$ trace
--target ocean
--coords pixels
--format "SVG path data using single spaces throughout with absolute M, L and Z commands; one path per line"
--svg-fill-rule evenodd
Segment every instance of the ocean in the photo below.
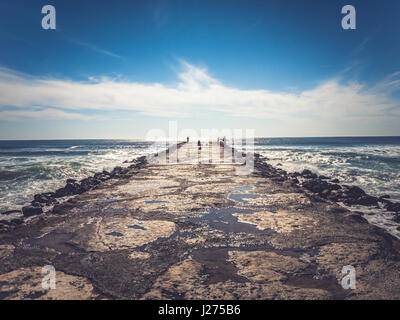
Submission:
M 0 213 L 9 210 L 18 209 L 32 201 L 34 195 L 38 193 L 53 191 L 65 185 L 66 179 L 71 178 L 79 180 L 102 170 L 111 170 L 118 165 L 124 166 L 124 160 L 131 160 L 140 156 L 155 152 L 155 148 L 151 142 L 132 140 L 47 140 L 43 141 L 0 141 Z M 278 166 L 289 172 L 298 171 L 309 169 L 317 173 L 338 178 L 342 184 L 356 185 L 361 187 L 368 193 L 375 196 L 390 195 L 392 201 L 400 201 L 400 137 L 339 137 L 337 138 L 259 138 L 255 139 L 254 151 L 267 157 L 272 165 Z
M 124 160 L 131 160 L 155 151 L 150 142 L 130 140 L 64 140 L 20 141 L 0 141 L 0 213 L 9 210 L 19 209 L 33 200 L 33 196 L 38 193 L 53 191 L 65 185 L 66 179 L 73 179 L 80 180 L 103 170 L 111 171 L 115 166 L 125 166 Z
M 376 196 L 389 195 L 392 202 L 400 202 L 400 137 L 340 137 L 334 138 L 261 138 L 255 140 L 254 150 L 269 159 L 268 162 L 272 165 L 280 167 L 288 172 L 300 172 L 306 168 L 318 174 L 338 178 L 341 184 L 358 186 L 371 195 Z M 360 206 L 353 206 L 349 209 L 363 212 L 363 216 L 368 222 L 381 228 L 400 239 L 400 224 L 394 221 L 395 215 L 383 209 Z
M 339 179 L 341 184 L 360 186 L 364 191 L 374 196 L 389 195 L 394 202 L 400 201 L 400 137 L 328 137 L 326 138 L 260 138 L 255 140 L 255 151 L 267 157 L 271 165 L 277 166 L 289 172 L 300 171 L 307 168 L 320 175 L 328 176 Z

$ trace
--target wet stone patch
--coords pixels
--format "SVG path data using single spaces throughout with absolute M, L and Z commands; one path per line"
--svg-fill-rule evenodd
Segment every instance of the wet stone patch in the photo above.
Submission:
M 238 186 L 231 188 L 229 188 L 241 193 L 253 190 L 254 188 L 254 186 L 249 185 L 245 185 L 243 186 Z
M 147 204 L 156 204 L 167 203 L 170 201 L 158 200 L 149 200 L 147 201 L 143 201 Z
M 111 206 L 110 207 L 104 208 L 103 211 L 104 213 L 109 214 L 114 213 L 118 214 L 119 212 L 119 214 L 126 213 L 126 208 L 119 207 L 115 207 Z
M 232 193 L 228 195 L 228 199 L 231 200 L 244 204 L 248 204 L 249 202 L 245 199 L 251 199 L 268 198 L 274 198 L 274 196 L 268 195 L 253 194 L 247 193 Z
M 282 210 L 273 212 L 266 211 L 260 212 L 255 212 L 251 214 L 244 214 L 238 213 L 232 214 L 237 217 L 239 222 L 243 223 L 247 223 L 255 226 L 258 230 L 262 230 L 271 229 L 279 233 L 288 233 L 301 230 L 305 228 L 312 228 L 316 224 L 313 219 L 297 212 L 292 212 Z
M 132 225 L 128 226 L 128 228 L 133 229 L 146 230 L 146 228 L 142 226 L 138 225 Z
M 238 271 L 236 267 L 232 262 L 228 260 L 228 250 L 223 248 L 211 248 L 207 249 L 202 249 L 195 251 L 192 255 L 194 260 L 200 263 L 202 267 L 201 272 L 206 278 L 205 284 L 209 284 L 228 281 L 230 280 L 236 282 L 246 282 L 249 280 L 244 277 L 238 274 Z
M 234 207 L 228 207 L 219 209 L 215 208 L 211 208 L 208 213 L 198 218 L 189 218 L 186 220 L 193 221 L 197 221 L 206 223 L 210 228 L 220 230 L 226 233 L 265 233 L 270 230 L 265 229 L 261 230 L 251 224 L 240 222 L 236 214 L 245 215 L 253 214 L 255 211 L 251 209 L 247 209 Z
M 105 217 L 96 221 L 96 232 L 92 234 L 87 244 L 87 249 L 94 251 L 104 251 L 138 247 L 161 238 L 167 238 L 175 232 L 175 225 L 173 222 L 161 220 L 139 220 L 129 217 Z
M 269 195 L 254 193 L 252 193 L 248 192 L 254 190 L 254 186 L 250 185 L 242 185 L 244 186 L 227 187 L 226 189 L 229 191 L 236 191 L 237 193 L 232 192 L 228 194 L 228 199 L 233 201 L 238 202 L 241 204 L 246 204 L 250 203 L 246 200 L 249 199 L 270 198 L 274 198 L 274 196 L 273 195 Z
M 118 237 L 122 237 L 125 235 L 119 232 L 109 232 L 111 233 L 108 233 L 105 235 Z
M 83 250 L 81 250 L 69 242 L 74 237 L 74 233 L 70 232 L 69 233 L 53 232 L 49 232 L 41 237 L 37 238 L 26 239 L 22 241 L 22 245 L 29 248 L 37 248 L 46 250 L 47 249 L 53 250 L 57 252 L 66 254 L 79 252 Z
M 2 284 L 0 288 L 0 298 L 10 300 L 29 300 L 33 299 L 54 300 L 83 299 L 95 299 L 99 298 L 99 295 L 95 293 L 93 286 L 86 278 L 77 276 L 70 275 L 60 271 L 57 271 L 56 278 L 56 289 L 48 290 L 43 289 L 42 284 L 43 275 L 42 272 L 42 267 L 36 266 L 37 267 L 22 268 L 0 275 L 0 283 Z

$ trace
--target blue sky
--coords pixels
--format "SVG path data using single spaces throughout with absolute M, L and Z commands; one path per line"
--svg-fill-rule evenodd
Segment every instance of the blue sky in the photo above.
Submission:
M 400 135 L 400 39 L 398 35 L 400 3 L 394 0 L 374 1 L 313 1 L 276 0 L 266 1 L 195 1 L 191 0 L 175 1 L 70 1 L 2 0 L 0 4 L 0 139 L 118 138 L 143 138 L 151 128 L 168 128 L 168 120 L 177 120 L 179 128 L 205 129 L 210 128 L 253 128 L 257 136 L 332 136 L 355 135 Z M 356 8 L 357 30 L 343 30 L 341 26 L 341 7 L 350 3 Z M 41 25 L 41 7 L 51 3 L 56 9 L 56 30 L 42 30 Z

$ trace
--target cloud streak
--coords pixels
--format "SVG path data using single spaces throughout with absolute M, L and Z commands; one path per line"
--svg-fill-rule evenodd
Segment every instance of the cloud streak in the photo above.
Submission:
M 6 120 L 11 121 L 16 120 L 31 119 L 40 120 L 44 119 L 51 120 L 62 120 L 66 119 L 73 120 L 89 120 L 90 118 L 80 114 L 75 113 L 71 113 L 60 110 L 48 108 L 47 109 L 33 110 L 4 110 L 0 111 L 0 120 Z
M 398 116 L 399 102 L 391 97 L 393 90 L 399 87 L 400 73 L 394 73 L 373 88 L 367 88 L 359 83 L 340 84 L 340 79 L 333 79 L 324 82 L 312 89 L 298 93 L 274 92 L 267 90 L 243 90 L 227 86 L 211 76 L 206 69 L 196 67 L 182 60 L 182 71 L 177 75 L 178 81 L 174 86 L 168 86 L 158 83 L 148 84 L 104 78 L 82 82 L 53 79 L 41 79 L 13 72 L 7 69 L 0 69 L 0 108 L 13 107 L 21 111 L 0 111 L 0 119 L 7 119 L 47 117 L 73 119 L 81 119 L 88 118 L 80 113 L 87 111 L 130 111 L 141 114 L 160 117 L 181 118 L 218 113 L 227 116 L 262 119 L 293 120 L 297 118 L 314 120 L 351 119 L 365 119 L 386 116 Z
M 85 42 L 75 39 L 71 38 L 67 38 L 69 41 L 75 44 L 86 48 L 98 53 L 111 57 L 119 59 L 123 59 L 123 57 L 107 50 L 103 49 L 89 43 Z

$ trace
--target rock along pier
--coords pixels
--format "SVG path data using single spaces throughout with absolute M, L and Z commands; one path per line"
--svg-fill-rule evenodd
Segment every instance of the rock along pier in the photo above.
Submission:
M 272 167 L 258 155 L 254 156 L 254 170 L 249 174 L 239 174 L 245 164 L 225 160 L 236 151 L 222 144 L 211 146 L 204 142 L 200 151 L 196 143 L 182 143 L 151 159 L 140 158 L 135 164 L 80 192 L 67 201 L 57 204 L 51 211 L 26 218 L 24 222 L 0 233 L 0 299 L 400 299 L 400 241 L 377 227 L 370 224 L 361 216 L 341 207 L 334 201 L 317 195 L 299 184 L 281 170 Z M 55 267 L 56 288 L 48 290 L 42 288 L 42 268 L 47 265 Z M 344 289 L 341 284 L 344 266 L 352 266 L 355 271 L 355 289 Z M 212 161 L 215 154 L 219 161 Z

